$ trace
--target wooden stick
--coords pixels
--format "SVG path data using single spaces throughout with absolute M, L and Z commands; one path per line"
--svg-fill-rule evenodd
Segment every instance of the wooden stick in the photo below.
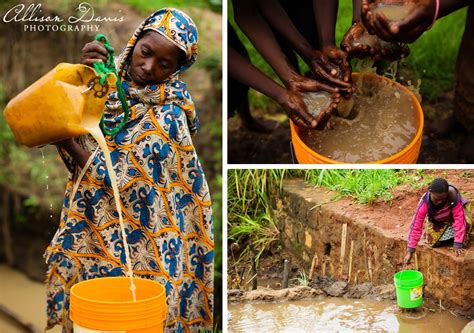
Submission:
M 334 266 L 330 261 L 329 264 L 331 275 L 332 277 L 336 277 L 336 272 Z
M 254 282 L 252 281 L 256 280 L 257 274 L 256 274 L 252 276 L 251 276 L 249 280 L 245 282 L 243 286 L 245 287 L 246 286 L 251 282 Z M 254 290 L 253 288 L 252 290 Z
M 363 246 L 364 262 L 366 270 L 366 278 L 370 278 L 368 271 L 369 271 L 368 261 L 367 248 L 366 237 L 366 233 L 364 230 L 363 237 Z
M 290 268 L 289 261 L 290 260 L 286 259 L 285 258 L 284 263 L 283 280 L 282 285 L 283 289 L 284 289 L 288 288 L 288 284 Z
M 357 284 L 358 280 L 359 272 L 360 274 L 361 270 L 357 270 L 357 271 L 354 277 L 354 284 Z
M 340 264 L 340 277 L 342 278 L 343 276 L 344 266 L 345 252 L 346 248 L 347 228 L 347 223 L 344 223 L 342 227 L 341 240 L 341 245 Z
M 368 271 L 371 284 L 373 280 L 372 277 L 372 267 L 370 259 L 370 257 L 366 258 L 368 259 Z
M 324 278 L 326 274 L 326 257 L 324 257 L 323 260 L 322 275 Z
M 418 262 L 418 257 L 416 251 L 415 254 L 415 268 L 418 272 L 419 269 Z
M 254 277 L 254 278 L 252 281 L 252 290 L 256 290 L 258 285 L 257 275 L 256 258 L 255 252 L 252 247 L 250 251 L 251 263 L 251 270 Z
M 312 279 L 314 271 L 315 265 L 316 267 L 319 262 L 319 259 L 316 252 L 315 253 L 313 257 L 312 262 L 308 279 L 310 281 L 312 281 Z
M 348 280 L 349 284 L 350 282 L 352 267 L 353 252 L 354 242 L 352 239 L 351 241 L 350 253 L 349 264 Z
M 346 243 L 347 231 L 347 223 L 344 223 L 342 227 L 341 240 L 341 249 L 340 262 L 342 263 L 344 262 L 345 254 Z

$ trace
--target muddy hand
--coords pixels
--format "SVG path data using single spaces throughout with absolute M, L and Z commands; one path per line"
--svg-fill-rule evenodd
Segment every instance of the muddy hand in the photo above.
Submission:
M 403 263 L 405 266 L 409 264 L 411 260 L 413 254 L 411 252 L 407 252 L 406 256 L 404 258 Z
M 459 256 L 465 253 L 465 249 L 463 248 L 458 249 L 453 247 L 453 248 L 450 249 L 455 253 L 456 256 Z
M 293 121 L 296 126 L 306 128 L 314 128 L 317 124 L 317 120 L 311 116 L 307 109 L 307 108 L 301 95 L 299 92 L 287 90 L 285 94 L 281 98 L 279 103 L 286 112 L 291 120 Z
M 347 59 L 347 54 L 334 46 L 326 46 L 323 51 L 314 50 L 311 59 L 311 68 L 314 74 L 317 78 L 341 88 L 342 89 L 348 89 L 351 87 L 350 80 L 351 68 Z
M 370 33 L 375 34 L 385 41 L 410 42 L 415 41 L 425 31 L 429 28 L 433 20 L 435 9 L 435 1 L 433 0 L 383 0 L 363 0 L 362 5 L 361 16 L 362 20 Z M 381 4 L 411 5 L 414 6 L 408 16 L 398 21 L 390 21 L 382 12 L 374 13 L 374 9 Z
M 361 22 L 356 22 L 351 26 L 345 34 L 341 43 L 341 49 L 345 51 L 350 57 L 365 58 L 370 56 L 371 46 L 365 43 L 358 43 L 357 41 L 361 39 L 363 35 L 367 33 L 367 32 L 364 26 Z
M 341 48 L 347 52 L 351 57 L 364 58 L 370 57 L 375 61 L 384 60 L 395 61 L 407 56 L 409 53 L 409 49 L 407 45 L 399 42 L 385 42 L 378 37 L 369 33 L 361 22 L 357 22 L 346 33 L 341 44 Z
M 309 113 L 305 104 L 302 98 L 302 93 L 312 92 L 325 91 L 331 94 L 331 103 L 326 109 L 321 111 L 316 118 L 312 118 L 316 120 L 316 123 L 313 122 L 310 127 L 316 129 L 323 129 L 326 125 L 330 117 L 331 112 L 335 109 L 340 101 L 341 96 L 339 88 L 333 87 L 314 79 L 303 77 L 295 74 L 288 84 L 289 91 L 293 92 L 297 92 L 300 98 L 305 111 Z
M 88 43 L 84 46 L 82 50 L 81 63 L 85 65 L 92 66 L 95 62 L 99 61 L 105 63 L 107 60 L 108 54 L 106 49 L 104 45 L 100 42 L 96 41 L 93 41 Z

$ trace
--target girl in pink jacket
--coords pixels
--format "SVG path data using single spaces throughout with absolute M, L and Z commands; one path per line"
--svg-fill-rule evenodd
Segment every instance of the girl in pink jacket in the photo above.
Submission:
M 425 236 L 427 244 L 433 247 L 441 245 L 447 241 L 454 239 L 453 249 L 457 256 L 464 253 L 464 247 L 468 245 L 469 237 L 472 224 L 472 219 L 470 209 L 470 203 L 465 199 L 461 195 L 457 189 L 442 178 L 437 178 L 431 184 L 428 191 L 421 198 L 410 226 L 407 245 L 407 254 L 404 260 L 405 264 L 409 263 L 412 256 L 421 237 L 425 220 L 427 217 L 428 222 L 425 229 Z

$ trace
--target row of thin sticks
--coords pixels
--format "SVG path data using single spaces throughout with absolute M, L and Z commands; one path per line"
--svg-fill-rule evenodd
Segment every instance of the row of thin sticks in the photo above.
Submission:
M 349 254 L 348 273 L 346 277 L 344 274 L 345 261 L 347 238 L 347 223 L 342 224 L 341 239 L 341 248 L 339 264 L 340 266 L 340 270 L 339 277 L 344 280 L 351 281 L 354 249 L 354 240 L 351 239 L 350 246 Z M 363 252 L 365 265 L 369 280 L 372 282 L 373 278 L 372 269 L 372 263 L 367 253 L 366 245 L 366 235 L 364 232 L 363 239 Z M 317 253 L 315 253 L 312 260 L 310 271 L 308 278 L 311 281 L 315 272 L 316 267 L 318 266 L 319 260 Z M 326 265 L 328 260 L 323 259 L 321 270 L 321 276 L 326 276 Z M 415 252 L 415 269 L 418 270 L 418 257 Z M 354 277 L 354 283 L 357 283 L 357 278 L 360 271 L 359 269 Z M 333 268 L 331 264 L 330 263 L 330 267 Z

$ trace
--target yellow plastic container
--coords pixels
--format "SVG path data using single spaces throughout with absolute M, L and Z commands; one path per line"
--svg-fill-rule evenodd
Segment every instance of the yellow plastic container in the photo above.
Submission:
M 4 111 L 4 115 L 18 142 L 29 147 L 40 146 L 89 133 L 85 128 L 99 124 L 110 89 L 116 82 L 116 75 L 109 75 L 104 86 L 100 85 L 97 74 L 93 68 L 85 65 L 61 63 L 14 98 L 8 103 Z
M 70 317 L 74 324 L 75 333 L 112 332 L 135 333 L 158 333 L 163 332 L 164 323 L 167 315 L 166 292 L 163 286 L 153 280 L 134 278 L 137 301 L 133 301 L 130 289 L 130 277 L 108 277 L 83 281 L 71 287 L 70 300 Z
M 381 164 L 415 164 L 418 158 L 421 145 L 424 122 L 424 118 L 423 111 L 420 104 L 412 91 L 396 82 L 386 77 L 380 76 L 373 74 L 363 74 L 366 75 L 372 75 L 380 80 L 385 80 L 389 84 L 397 86 L 397 88 L 401 89 L 411 96 L 412 102 L 415 109 L 417 120 L 417 130 L 415 136 L 407 146 L 397 153 L 382 160 L 366 162 L 368 163 Z M 298 135 L 297 128 L 291 120 L 290 121 L 291 137 L 297 161 L 301 164 L 332 164 L 347 163 L 340 161 L 336 161 L 318 153 L 307 146 Z M 359 73 L 353 73 L 352 77 L 354 81 L 358 79 Z

